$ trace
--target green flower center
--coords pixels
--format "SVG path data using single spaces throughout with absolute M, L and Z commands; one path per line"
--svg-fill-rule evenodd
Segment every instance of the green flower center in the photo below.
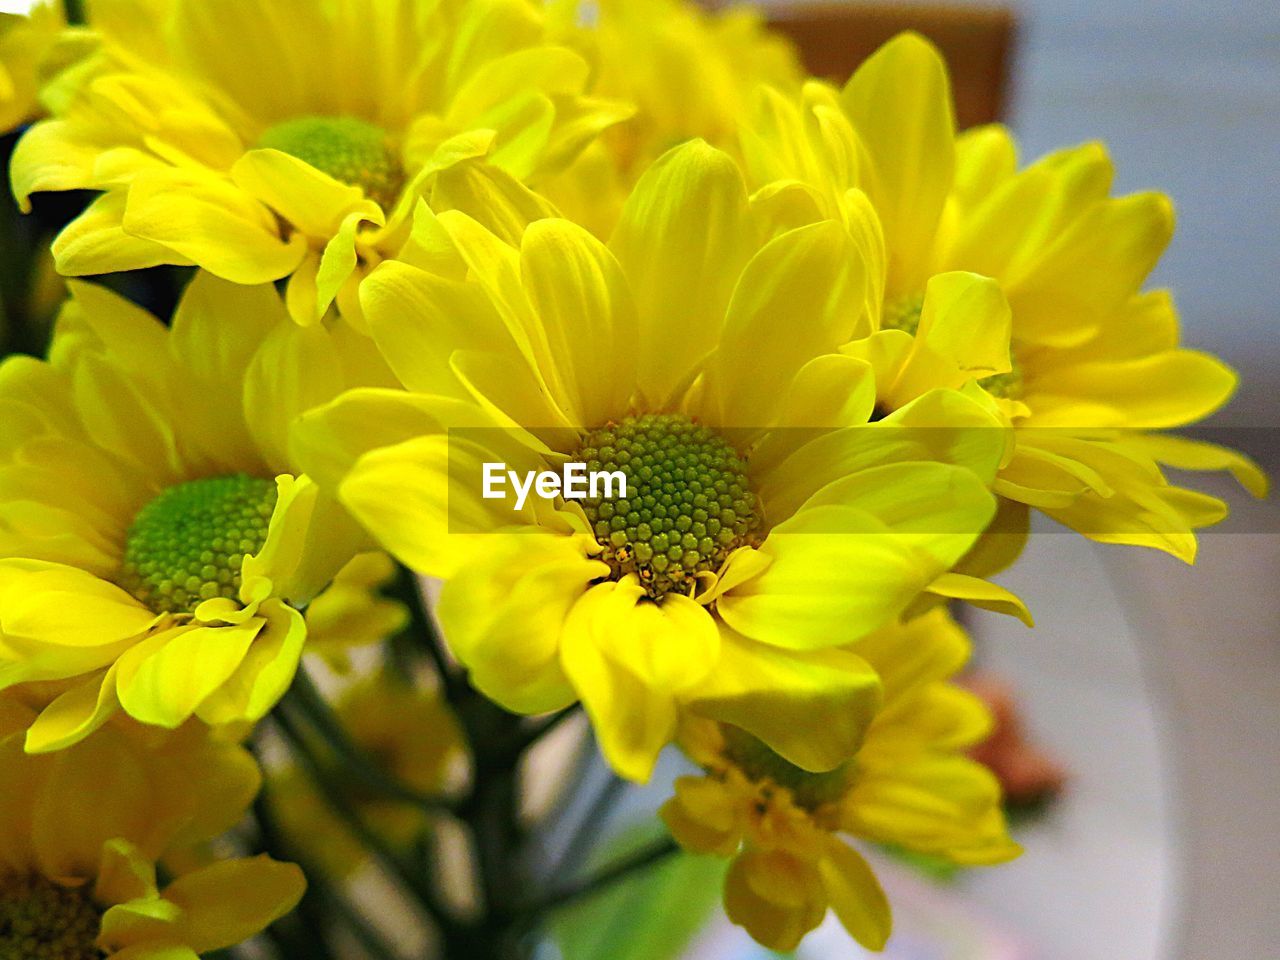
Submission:
M 735 726 L 723 724 L 720 729 L 725 741 L 724 755 L 752 781 L 769 781 L 790 791 L 797 804 L 811 811 L 838 800 L 849 790 L 855 766 L 851 760 L 829 772 L 813 773 L 795 765 L 779 755 L 757 738 Z
M 100 960 L 107 955 L 94 944 L 100 930 L 101 912 L 82 888 L 71 889 L 59 886 L 42 877 L 18 876 L 0 879 L 0 960 Z
M 882 329 L 889 329 L 900 330 L 914 336 L 919 326 L 923 305 L 923 295 L 908 295 L 886 302 L 882 312 L 881 325 Z
M 200 602 L 218 597 L 236 598 L 241 584 L 241 566 L 246 555 L 256 554 L 264 544 L 277 497 L 275 481 L 237 474 L 206 478 L 179 484 L 165 490 L 140 510 L 127 534 L 120 586 L 157 613 L 191 613 Z
M 359 188 L 385 208 L 393 207 L 403 182 L 403 170 L 398 157 L 385 132 L 376 126 L 352 117 L 304 117 L 286 121 L 269 128 L 258 141 L 257 147 L 276 149 L 300 159 L 337 180 Z
M 678 414 L 632 416 L 590 432 L 572 459 L 586 464 L 587 471 L 622 472 L 627 479 L 625 499 L 589 498 L 581 502 L 597 539 L 604 548 L 601 558 L 611 566 L 615 578 L 634 572 L 655 600 L 672 591 L 688 594 L 698 574 L 716 572 L 734 549 L 757 542 L 762 523 L 757 500 L 748 480 L 746 462 L 734 448 L 715 432 Z
M 1020 399 L 1023 394 L 1024 384 L 1022 368 L 1016 356 L 1011 353 L 1011 370 L 1005 373 L 993 375 L 979 381 L 979 385 L 993 396 L 1000 398 L 1014 400 Z

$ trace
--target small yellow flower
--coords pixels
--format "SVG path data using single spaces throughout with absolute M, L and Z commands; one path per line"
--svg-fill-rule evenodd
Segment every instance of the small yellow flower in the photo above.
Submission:
M 195 960 L 197 955 L 241 943 L 292 910 L 306 884 L 299 868 L 262 857 L 211 862 L 192 870 L 181 870 L 161 887 L 156 866 L 163 859 L 171 873 L 185 850 L 225 832 L 240 818 L 259 786 L 258 767 L 242 748 L 212 738 L 194 725 L 156 740 L 135 725 L 111 725 L 57 755 L 34 756 L 24 753 L 21 734 L 0 739 L 0 918 L 0 957 L 81 960 L 108 957 L 124 960 Z M 25 709 L 9 696 L 0 695 L 0 717 Z M 13 729 L 22 730 L 30 721 L 16 716 Z
M 109 27 L 102 55 L 49 120 L 34 126 L 17 147 L 10 175 L 21 204 L 34 192 L 85 189 L 102 194 L 55 242 L 59 270 L 70 275 L 98 274 L 161 264 L 196 264 L 237 283 L 256 284 L 290 277 L 288 305 L 299 323 L 315 323 L 337 299 L 344 315 L 358 321 L 356 290 L 362 274 L 402 245 L 415 206 L 424 195 L 441 207 L 473 189 L 465 171 L 443 184 L 438 175 L 470 160 L 486 159 L 502 177 L 530 178 L 562 168 L 602 129 L 628 115 L 628 109 L 583 97 L 589 67 L 576 52 L 547 43 L 541 10 L 531 0 L 398 0 L 373 5 L 359 0 L 274 0 L 267 9 L 257 0 L 170 0 L 152 17 L 137 15 L 126 0 L 97 0 L 93 18 Z
M 464 737 L 451 711 L 437 691 L 415 688 L 390 674 L 380 673 L 359 680 L 340 695 L 335 710 L 352 740 L 390 776 L 423 796 L 443 796 L 459 779 L 467 754 Z M 369 854 L 320 796 L 304 771 L 289 765 L 269 776 L 268 792 L 283 830 L 305 863 L 316 864 L 332 876 L 346 877 L 367 861 Z M 352 786 L 345 797 L 379 835 L 396 847 L 406 847 L 429 826 L 427 815 L 419 808 Z M 320 749 L 322 762 L 333 763 Z
M 937 386 L 981 391 L 1015 428 L 1016 445 L 993 488 L 1010 506 L 1002 512 L 1002 531 L 1025 529 L 1027 507 L 1033 507 L 1096 540 L 1158 547 L 1191 562 L 1196 552 L 1194 529 L 1220 521 L 1227 511 L 1222 501 L 1168 484 L 1159 466 L 1232 471 L 1255 495 L 1265 495 L 1267 480 L 1250 460 L 1225 448 L 1151 433 L 1196 422 L 1224 405 L 1236 388 L 1236 374 L 1215 357 L 1180 347 L 1177 315 L 1167 293 L 1140 290 L 1173 233 L 1173 214 L 1168 198 L 1156 192 L 1111 198 L 1112 166 L 1101 145 L 1091 144 L 1055 153 L 1018 172 L 1012 138 L 1002 126 L 981 127 L 956 138 L 946 66 L 935 48 L 915 34 L 894 39 L 860 68 L 841 93 L 811 82 L 799 98 L 765 90 L 742 134 L 748 169 L 781 224 L 839 215 L 873 226 L 863 231 L 864 249 L 879 263 L 872 304 L 876 331 L 844 349 L 875 366 L 880 409 L 891 412 Z M 999 290 L 974 284 L 975 274 L 994 279 Z M 996 552 L 1003 564 L 1016 555 L 1016 548 Z
M 343 501 L 388 550 L 421 573 L 447 578 L 438 608 L 447 639 L 480 690 L 511 710 L 536 714 L 583 700 L 610 761 L 626 776 L 643 781 L 674 730 L 678 703 L 740 722 L 798 763 L 819 769 L 844 759 L 857 716 L 877 697 L 878 679 L 855 657 L 832 649 L 890 621 L 938 582 L 967 581 L 948 572 L 991 518 L 995 504 L 987 489 L 1006 442 L 996 419 L 959 394 L 939 390 L 872 426 L 873 383 L 868 365 L 835 352 L 862 323 L 863 272 L 844 226 L 828 220 L 768 240 L 731 158 L 699 141 L 669 152 L 638 184 L 608 247 L 568 220 L 533 222 L 513 246 L 456 211 L 423 220 L 418 244 L 431 271 L 406 263 L 386 263 L 366 282 L 365 305 L 374 339 L 407 390 L 356 390 L 301 418 L 295 435 L 300 462 Z M 503 464 L 519 473 L 555 470 L 567 461 L 630 476 L 627 500 L 484 499 L 481 464 Z M 911 431 L 912 424 L 944 418 L 976 427 L 966 431 Z
M 692 716 L 682 722 L 680 745 L 705 774 L 681 777 L 661 813 L 677 840 L 691 851 L 732 858 L 724 893 L 727 915 L 768 948 L 791 951 L 831 908 L 858 943 L 875 951 L 883 948 L 891 929 L 890 907 L 870 866 L 843 836 L 893 845 L 966 865 L 997 864 L 1014 858 L 1021 852 L 1008 836 L 1000 804 L 1000 786 L 987 769 L 965 757 L 965 750 L 988 734 L 991 718 L 980 700 L 947 681 L 969 657 L 969 641 L 960 628 L 940 609 L 911 621 L 886 628 L 850 648 L 876 667 L 884 681 L 884 703 L 867 727 L 857 755 L 832 771 L 814 774 L 792 764 L 742 729 Z
M 284 429 L 296 413 L 346 387 L 344 363 L 357 365 L 358 350 L 342 346 L 320 328 L 304 329 L 292 324 L 271 287 L 239 287 L 202 274 L 191 283 L 168 331 L 146 312 L 98 286 L 78 284 L 60 319 L 48 362 L 15 356 L 0 367 L 0 686 L 66 680 L 68 689 L 45 709 L 27 735 L 32 752 L 59 748 L 87 735 L 120 708 L 141 721 L 174 729 L 195 714 L 212 724 L 257 720 L 290 685 L 307 630 L 299 610 L 353 556 L 363 539 L 341 509 L 289 465 Z
M 724 150 L 735 149 L 737 124 L 758 85 L 764 82 L 788 90 L 800 88 L 804 70 L 787 40 L 766 30 L 761 13 L 743 5 L 713 12 L 687 0 L 557 0 L 552 4 L 557 32 L 583 52 L 593 66 L 593 93 L 636 105 L 636 116 L 606 132 L 567 172 L 542 185 L 566 216 L 604 238 L 609 235 L 630 189 L 649 164 L 671 148 L 696 137 Z
M 374 552 L 358 555 L 334 577 L 334 581 L 308 605 L 305 612 L 308 635 L 308 650 L 324 658 L 330 667 L 341 673 L 350 671 L 350 651 L 386 641 L 406 625 L 409 615 L 403 604 L 380 595 L 380 589 L 392 581 L 396 573 L 395 563 L 386 554 Z

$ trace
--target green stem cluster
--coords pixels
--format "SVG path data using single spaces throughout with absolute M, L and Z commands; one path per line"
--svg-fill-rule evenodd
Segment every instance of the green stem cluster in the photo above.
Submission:
M 529 960 L 537 930 L 547 915 L 661 859 L 675 849 L 668 840 L 583 877 L 575 872 L 597 835 L 596 828 L 623 786 L 616 778 L 603 790 L 555 871 L 564 881 L 541 892 L 532 874 L 530 832 L 521 816 L 521 766 L 529 748 L 576 711 L 574 707 L 536 721 L 507 712 L 477 692 L 449 659 L 414 576 L 403 569 L 393 591 L 410 612 L 409 626 L 388 646 L 397 668 L 411 676 L 415 658 L 433 666 L 441 692 L 457 718 L 469 747 L 472 773 L 467 787 L 459 796 L 425 795 L 395 777 L 356 744 L 304 668 L 272 716 L 273 727 L 331 812 L 414 905 L 434 934 L 434 955 L 449 960 Z M 332 879 L 289 848 L 265 795 L 254 807 L 261 849 L 278 859 L 298 861 L 309 878 L 309 891 L 297 913 L 268 931 L 278 954 L 286 960 L 302 957 L 326 960 L 336 957 L 330 936 L 339 932 L 370 960 L 408 960 Z M 478 908 L 467 911 L 449 903 L 441 888 L 434 833 L 447 818 L 462 827 L 470 842 Z M 410 850 L 398 849 L 378 833 L 350 797 L 353 783 L 364 793 L 420 809 L 430 825 Z

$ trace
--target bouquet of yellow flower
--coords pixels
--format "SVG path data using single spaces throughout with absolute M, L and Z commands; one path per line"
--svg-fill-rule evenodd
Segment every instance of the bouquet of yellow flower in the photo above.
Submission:
M 878 951 L 891 935 L 890 905 L 864 852 L 883 845 L 969 867 L 1014 859 L 997 778 L 968 754 L 990 731 L 988 707 L 954 681 L 971 649 L 954 609 L 969 604 L 1033 621 L 1023 601 L 989 579 L 1019 559 L 1033 510 L 1100 542 L 1154 547 L 1194 563 L 1197 531 L 1225 517 L 1222 501 L 1169 483 L 1163 469 L 1227 470 L 1259 497 L 1267 480 L 1243 454 L 1166 434 L 1225 405 L 1237 378 L 1219 359 L 1182 347 L 1170 295 L 1142 288 L 1174 230 L 1170 201 L 1158 193 L 1112 197 L 1110 160 L 1094 143 L 1022 165 L 1004 127 L 956 131 L 946 68 L 930 42 L 908 33 L 885 45 L 840 88 L 805 76 L 790 48 L 743 11 L 709 14 L 682 0 L 102 0 L 68 9 L 47 1 L 0 20 L 0 123 L 10 130 L 13 218 L 0 381 L 0 960 L 188 960 L 196 958 L 523 960 L 559 937 L 566 960 L 610 955 L 571 947 L 562 929 L 589 900 L 619 881 L 690 863 L 722 893 L 725 914 L 767 948 L 790 951 L 832 911 L 856 942 Z M 626 783 L 668 786 L 634 844 L 596 842 Z M 670 895 L 657 912 L 697 926 L 696 900 Z

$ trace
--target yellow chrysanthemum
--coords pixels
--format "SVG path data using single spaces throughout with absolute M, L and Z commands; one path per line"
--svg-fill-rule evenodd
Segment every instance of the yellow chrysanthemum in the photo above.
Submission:
M 174 728 L 195 714 L 213 724 L 262 717 L 290 684 L 307 630 L 297 606 L 309 600 L 354 554 L 362 538 L 341 509 L 289 465 L 283 433 L 293 414 L 340 392 L 365 340 L 342 346 L 320 328 L 301 329 L 292 323 L 271 287 L 238 287 L 202 273 L 191 283 L 168 331 L 146 312 L 97 286 L 78 284 L 58 326 L 48 363 L 14 356 L 0 366 L 0 689 L 34 681 L 75 681 L 43 712 L 28 734 L 28 749 L 40 752 L 69 744 L 98 726 L 119 707 L 143 722 Z
M 842 93 L 812 82 L 798 99 L 765 90 L 754 119 L 743 127 L 743 149 L 754 181 L 768 187 L 767 201 L 783 224 L 854 213 L 865 224 L 865 208 L 873 206 L 882 229 L 870 231 L 865 245 L 883 260 L 873 334 L 845 348 L 876 367 L 879 406 L 889 412 L 940 386 L 982 390 L 1017 428 L 1015 452 L 1002 469 L 994 489 L 1016 507 L 1004 516 L 1006 529 L 1025 526 L 1026 507 L 1035 507 L 1097 541 L 1148 544 L 1192 561 L 1196 529 L 1221 520 L 1227 509 L 1220 500 L 1170 485 L 1159 468 L 1229 469 L 1256 495 L 1265 494 L 1266 480 L 1251 461 L 1227 449 L 1147 432 L 1189 424 L 1219 409 L 1233 393 L 1237 375 L 1217 358 L 1180 347 L 1177 317 L 1168 294 L 1140 290 L 1173 233 L 1170 200 L 1156 192 L 1111 198 L 1112 166 L 1102 146 L 1090 144 L 1056 153 L 1018 172 L 1012 139 L 1004 127 L 984 127 L 956 137 L 947 74 L 941 55 L 925 40 L 909 33 L 887 44 L 856 73 Z M 969 295 L 958 271 L 995 278 L 1011 309 L 1002 311 Z
M 760 83 L 798 91 L 804 74 L 789 41 L 768 31 L 759 12 L 746 6 L 713 11 L 686 0 L 557 0 L 552 5 L 559 33 L 582 52 L 594 65 L 593 93 L 636 105 L 636 116 L 605 133 L 570 170 L 544 187 L 569 218 L 607 238 L 631 188 L 649 164 L 672 147 L 698 137 L 721 149 L 734 149 L 738 121 Z
M 214 740 L 198 727 L 189 727 L 155 742 L 138 728 L 112 725 L 58 755 L 34 756 L 24 753 L 21 733 L 0 739 L 0 924 L 0 957 L 25 960 L 194 960 L 199 954 L 234 945 L 255 935 L 296 906 L 306 884 L 299 868 L 263 857 L 212 862 L 192 870 L 181 870 L 161 887 L 157 879 L 157 863 L 163 859 L 170 873 L 183 850 L 226 831 L 239 819 L 259 786 L 258 769 L 240 747 Z M 14 698 L 0 695 L 0 728 L 20 731 L 32 721 Z
M 341 694 L 334 709 L 353 742 L 375 760 L 380 768 L 404 786 L 423 796 L 441 796 L 458 781 L 466 756 L 465 740 L 453 714 L 437 691 L 417 688 L 385 672 L 361 679 Z M 345 877 L 367 862 L 369 853 L 317 791 L 305 771 L 289 765 L 271 774 L 267 790 L 282 829 L 305 863 L 316 864 L 331 876 Z M 367 824 L 394 847 L 407 848 L 430 824 L 422 808 L 376 794 L 339 777 L 338 785 L 346 784 L 345 799 L 359 812 Z M 321 763 L 333 763 L 321 747 Z
M 768 948 L 788 952 L 833 909 L 850 934 L 868 949 L 881 950 L 891 932 L 891 909 L 869 864 L 842 836 L 891 845 L 965 865 L 997 864 L 1014 858 L 1020 851 L 1007 835 L 996 778 L 984 767 L 964 757 L 965 750 L 990 732 L 990 715 L 980 700 L 947 681 L 969 657 L 968 637 L 942 610 L 884 629 L 851 648 L 877 668 L 884 681 L 884 704 L 867 727 L 857 755 L 833 771 L 815 774 L 796 767 L 743 729 L 689 716 L 681 727 L 680 746 L 706 773 L 677 779 L 675 796 L 661 812 L 677 840 L 688 850 L 733 858 L 723 892 L 727 915 Z
M 391 552 L 421 573 L 448 578 L 438 608 L 447 638 L 480 690 L 510 709 L 533 714 L 583 700 L 609 759 L 627 777 L 643 780 L 674 728 L 678 702 L 746 727 L 796 763 L 815 769 L 836 765 L 855 743 L 858 721 L 878 698 L 878 679 L 856 657 L 832 648 L 879 627 L 931 589 L 967 580 L 947 573 L 991 517 L 995 504 L 987 489 L 1005 447 L 996 419 L 956 392 L 937 391 L 869 428 L 875 388 L 868 365 L 834 352 L 863 325 L 864 275 L 845 227 L 829 220 L 768 239 L 731 158 L 699 141 L 668 153 L 640 182 L 608 247 L 569 221 L 532 222 L 514 247 L 457 212 L 423 217 L 416 245 L 430 271 L 408 263 L 385 263 L 366 283 L 363 297 L 373 337 L 407 391 L 357 390 L 299 420 L 297 454 Z M 480 464 L 503 463 L 516 472 L 555 470 L 567 461 L 625 472 L 634 488 L 626 500 L 589 501 L 484 499 Z M 968 422 L 977 429 L 915 431 L 914 424 Z
M 266 8 L 257 0 L 169 0 L 161 17 L 128 16 L 129 0 L 97 0 L 93 16 L 112 25 L 102 58 L 53 118 L 34 127 L 18 145 L 11 172 L 15 194 L 23 205 L 33 191 L 81 189 L 103 192 L 53 245 L 60 269 L 71 276 L 111 272 L 162 264 L 196 264 L 237 283 L 254 284 L 290 277 L 289 310 L 300 323 L 315 323 L 336 299 L 346 316 L 358 317 L 355 289 L 368 268 L 398 251 L 419 197 L 441 206 L 469 188 L 465 172 L 440 184 L 437 174 L 481 157 L 517 179 L 544 175 L 569 162 L 601 129 L 626 116 L 627 109 L 582 97 L 589 67 L 577 53 L 547 43 L 541 9 L 530 0 L 332 0 L 275 0 Z

